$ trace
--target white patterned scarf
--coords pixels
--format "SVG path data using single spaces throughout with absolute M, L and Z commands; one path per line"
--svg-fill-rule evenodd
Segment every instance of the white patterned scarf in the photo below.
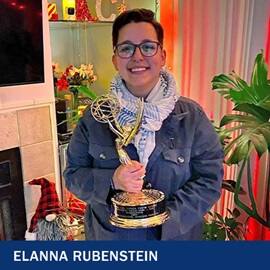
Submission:
M 179 97 L 176 92 L 176 84 L 172 75 L 163 69 L 160 73 L 160 79 L 156 85 L 145 100 L 144 105 L 143 117 L 141 126 L 133 141 L 141 163 L 142 163 L 146 166 L 149 158 L 155 147 L 155 132 L 161 128 L 163 122 L 173 110 L 175 106 L 175 104 Z M 121 126 L 135 123 L 138 100 L 139 98 L 134 96 L 126 87 L 120 75 L 118 73 L 111 82 L 110 90 L 119 100 L 121 107 L 121 109 L 117 119 Z

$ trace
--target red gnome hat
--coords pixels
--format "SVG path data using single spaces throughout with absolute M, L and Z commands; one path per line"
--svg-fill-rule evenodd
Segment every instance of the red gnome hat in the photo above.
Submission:
M 30 229 L 29 227 L 29 232 L 33 232 L 36 226 L 39 219 L 43 219 L 49 214 L 55 213 L 57 214 L 62 211 L 61 210 L 60 205 L 61 205 L 55 188 L 55 183 L 51 182 L 44 178 L 40 178 L 38 179 L 34 179 L 29 182 L 30 185 L 41 185 L 41 196 L 37 207 L 34 215 L 31 220 Z

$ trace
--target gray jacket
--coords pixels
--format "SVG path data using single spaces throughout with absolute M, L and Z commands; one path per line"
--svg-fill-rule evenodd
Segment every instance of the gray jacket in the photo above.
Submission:
M 166 204 L 170 211 L 170 218 L 164 225 L 149 229 L 120 229 L 113 226 L 108 222 L 111 209 L 110 197 L 111 193 L 111 181 L 114 171 L 120 164 L 114 144 L 115 137 L 106 124 L 96 122 L 88 111 L 80 121 L 75 130 L 68 148 L 68 156 L 66 169 L 64 173 L 67 188 L 79 198 L 87 202 L 88 206 L 85 216 L 86 239 L 101 240 L 196 240 L 201 239 L 203 217 L 206 213 L 219 198 L 223 173 L 223 152 L 217 135 L 212 125 L 199 105 L 189 99 L 181 97 L 178 101 L 173 111 L 163 123 L 161 128 L 156 134 L 156 146 L 149 159 L 146 169 L 146 178 L 153 188 L 164 192 L 166 196 Z M 127 151 L 131 158 L 138 160 L 138 156 L 133 145 L 128 145 Z

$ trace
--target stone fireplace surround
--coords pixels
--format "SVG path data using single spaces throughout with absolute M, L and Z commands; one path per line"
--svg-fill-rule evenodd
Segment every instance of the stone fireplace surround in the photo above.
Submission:
M 51 181 L 55 181 L 55 163 L 55 145 L 52 134 L 52 126 L 51 119 L 50 104 L 37 105 L 24 108 L 16 109 L 11 109 L 3 111 L 0 110 L 0 151 L 16 147 L 19 147 L 21 156 L 22 174 L 23 175 L 25 204 L 27 221 L 27 229 L 34 213 L 40 197 L 40 186 L 29 185 L 28 182 L 33 179 L 36 178 L 44 177 Z

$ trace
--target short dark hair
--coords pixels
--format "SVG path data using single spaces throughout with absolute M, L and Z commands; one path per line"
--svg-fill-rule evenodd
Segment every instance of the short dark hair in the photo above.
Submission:
M 120 14 L 115 20 L 113 24 L 112 31 L 112 38 L 113 48 L 117 45 L 119 34 L 120 29 L 126 25 L 132 22 L 147 22 L 151 24 L 152 24 L 155 29 L 159 43 L 163 46 L 163 42 L 164 34 L 163 28 L 159 22 L 155 19 L 155 15 L 154 12 L 148 9 L 141 8 L 139 9 L 134 9 L 128 10 Z

